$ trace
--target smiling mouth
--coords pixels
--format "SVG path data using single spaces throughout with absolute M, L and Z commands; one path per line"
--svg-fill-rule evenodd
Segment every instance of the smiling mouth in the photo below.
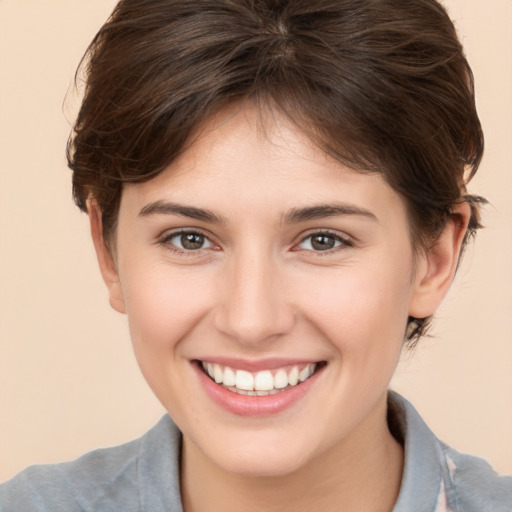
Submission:
M 238 394 L 252 396 L 265 396 L 274 395 L 295 387 L 310 378 L 320 367 L 325 366 L 325 362 L 296 365 L 291 365 L 281 368 L 252 372 L 231 368 L 231 367 L 204 361 L 199 361 L 200 365 L 207 376 L 217 384 L 228 390 Z

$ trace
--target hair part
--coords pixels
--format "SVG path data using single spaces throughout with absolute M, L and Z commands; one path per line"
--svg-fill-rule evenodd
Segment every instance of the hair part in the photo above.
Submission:
M 169 166 L 185 150 L 196 130 L 206 119 L 235 102 L 252 101 L 263 108 L 277 109 L 291 120 L 322 150 L 348 167 L 363 173 L 379 172 L 407 204 L 413 244 L 416 250 L 428 250 L 439 236 L 456 203 L 469 202 L 472 213 L 464 245 L 480 226 L 479 208 L 484 199 L 467 194 L 466 185 L 477 170 L 483 153 L 483 136 L 475 105 L 473 76 L 454 27 L 444 8 L 436 0 L 223 0 L 121 0 L 90 45 L 80 65 L 86 81 L 84 99 L 68 144 L 68 163 L 73 172 L 73 191 L 76 204 L 85 211 L 87 198 L 93 196 L 101 211 L 106 243 L 113 241 L 123 184 L 151 179 Z M 410 319 L 407 337 L 412 344 L 425 333 L 430 319 Z

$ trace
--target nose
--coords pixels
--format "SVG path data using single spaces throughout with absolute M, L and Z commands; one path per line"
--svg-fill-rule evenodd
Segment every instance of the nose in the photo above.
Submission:
M 293 308 L 287 297 L 283 276 L 278 263 L 268 256 L 258 255 L 256 251 L 247 251 L 243 254 L 237 255 L 224 271 L 222 278 L 222 297 L 217 306 L 214 318 L 216 329 L 243 345 L 263 348 L 291 330 L 295 321 L 295 316 Z

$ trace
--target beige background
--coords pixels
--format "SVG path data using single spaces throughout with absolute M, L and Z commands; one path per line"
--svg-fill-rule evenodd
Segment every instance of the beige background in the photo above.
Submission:
M 132 357 L 125 319 L 109 309 L 88 236 L 87 218 L 76 209 L 70 199 L 70 174 L 65 165 L 64 148 L 76 104 L 62 105 L 77 63 L 87 44 L 114 5 L 113 0 L 0 0 L 0 363 L 0 480 L 6 479 L 27 465 L 73 458 L 93 448 L 124 442 L 146 431 L 163 412 L 145 384 Z M 455 287 L 438 316 L 434 339 L 425 340 L 416 353 L 404 359 L 393 386 L 412 400 L 434 431 L 443 439 L 458 449 L 484 455 L 499 471 L 512 473 L 512 174 L 510 147 L 512 140 L 512 68 L 510 63 L 512 6 L 511 0 L 446 0 L 464 42 L 476 76 L 479 108 L 487 138 L 487 151 L 481 170 L 471 189 L 488 197 L 494 205 L 484 214 L 487 227 L 468 254 Z

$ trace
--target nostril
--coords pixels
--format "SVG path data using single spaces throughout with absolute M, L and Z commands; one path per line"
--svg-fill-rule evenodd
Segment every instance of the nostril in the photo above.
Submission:
M 287 310 L 286 306 L 276 306 L 272 307 L 268 304 L 260 308 L 254 306 L 250 307 L 246 304 L 238 303 L 229 308 L 225 308 L 217 312 L 215 319 L 215 326 L 218 331 L 228 336 L 241 344 L 248 345 L 263 344 L 275 341 L 277 338 L 290 333 L 295 322 L 294 316 L 292 312 Z

